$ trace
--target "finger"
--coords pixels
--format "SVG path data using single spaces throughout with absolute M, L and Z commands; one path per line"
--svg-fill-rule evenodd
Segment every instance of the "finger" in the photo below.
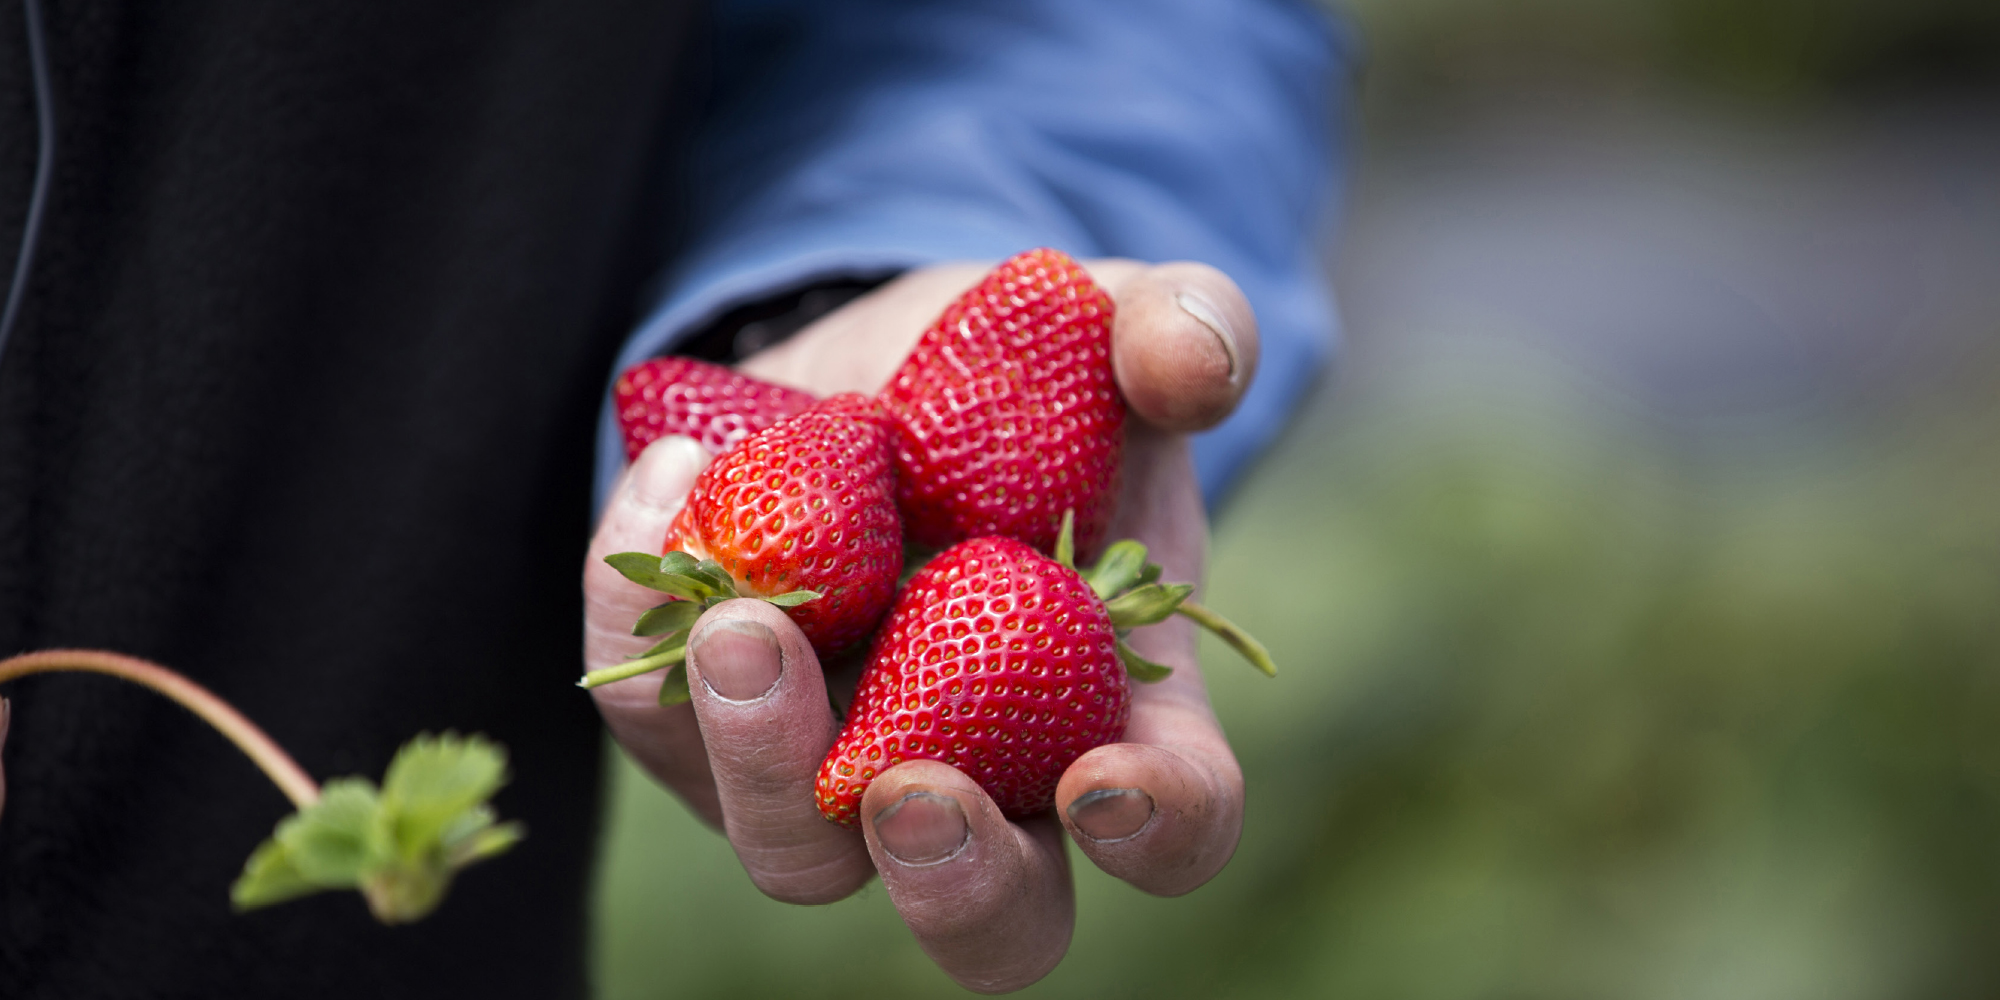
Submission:
M 1176 895 L 1191 891 L 1215 875 L 1231 857 L 1240 836 L 1243 801 L 1242 774 L 1210 707 L 1195 654 L 1194 627 L 1186 619 L 1177 617 L 1133 631 L 1127 640 L 1145 657 L 1173 668 L 1173 673 L 1156 684 L 1133 684 L 1132 717 L 1123 742 L 1091 750 L 1066 770 L 1055 794 L 1059 815 L 1084 853 L 1105 871 L 1153 894 Z M 1200 578 L 1204 516 L 1185 437 L 1141 426 L 1128 432 L 1125 486 L 1114 531 L 1139 537 L 1149 543 L 1149 557 L 1163 566 L 1165 579 L 1195 580 Z
M 1189 262 L 1173 262 L 1140 269 L 1111 287 L 1116 307 L 1113 335 L 1113 363 L 1118 384 L 1132 410 L 1148 423 L 1165 431 L 1190 432 L 1213 427 L 1233 411 L 1254 376 L 1260 350 L 1255 318 L 1246 298 L 1230 278 L 1210 266 Z
M 1154 895 L 1173 896 L 1188 893 L 1214 877 L 1232 857 L 1240 836 L 1243 805 L 1243 775 L 1207 706 L 1184 698 L 1156 698 L 1134 703 L 1134 716 L 1124 742 L 1099 747 L 1084 755 L 1066 771 L 1055 794 L 1059 815 L 1082 851 L 1102 870 Z M 1175 662 L 1176 673 L 1193 673 Z
M 673 435 L 651 443 L 614 487 L 588 551 L 583 572 L 585 607 L 585 669 L 612 666 L 646 650 L 656 639 L 631 635 L 631 627 L 642 612 L 661 601 L 661 594 L 632 583 L 603 561 L 605 556 L 624 551 L 660 552 L 673 517 L 710 457 L 697 442 Z M 656 671 L 596 688 L 591 692 L 608 727 L 629 756 L 653 777 L 681 797 L 693 811 L 712 824 L 720 824 L 721 814 L 693 710 L 687 705 L 659 706 L 658 692 L 665 673 Z
M 814 779 L 838 732 L 818 660 L 803 634 L 780 609 L 761 600 L 726 601 L 702 615 L 690 637 L 688 665 L 692 703 L 707 751 L 725 831 L 752 882 L 777 900 L 806 904 L 832 902 L 852 894 L 871 877 L 872 868 L 859 833 L 821 818 L 814 793 Z
M 890 769 L 871 782 L 860 805 L 868 848 L 889 895 L 925 952 L 960 985 L 975 992 L 998 993 L 1023 988 L 1045 976 L 1066 953 L 1074 923 L 1074 898 L 1068 863 L 1057 824 L 1044 815 L 1013 825 L 971 779 L 940 761 L 911 761 Z

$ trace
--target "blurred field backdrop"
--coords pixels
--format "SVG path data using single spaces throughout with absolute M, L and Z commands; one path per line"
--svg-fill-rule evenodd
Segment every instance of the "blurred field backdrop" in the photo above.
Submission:
M 1082 866 L 1078 931 L 1067 962 L 1029 995 L 1056 997 L 1631 998 L 1938 998 L 2000 996 L 2000 116 L 2000 4 L 1979 0 L 1356 0 L 1371 55 L 1335 276 L 1348 326 L 1345 359 L 1289 434 L 1216 516 L 1211 601 L 1268 640 L 1286 672 L 1271 683 L 1206 648 L 1211 684 L 1249 778 L 1246 836 L 1231 867 L 1189 899 L 1152 900 Z M 761 898 L 717 837 L 621 762 L 599 893 L 596 951 L 604 998 L 957 996 L 914 947 L 878 888 L 830 908 L 798 909 Z

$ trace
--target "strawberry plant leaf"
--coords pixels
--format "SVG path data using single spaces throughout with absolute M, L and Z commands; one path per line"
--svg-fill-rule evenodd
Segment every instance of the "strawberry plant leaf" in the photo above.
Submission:
M 632 629 L 632 634 L 639 636 L 652 636 L 689 629 L 702 612 L 702 606 L 697 602 L 675 600 L 653 607 L 641 615 Z
M 1171 616 L 1193 591 L 1193 584 L 1167 584 L 1150 583 L 1131 590 L 1106 602 L 1106 609 L 1115 627 L 1130 628 L 1157 623 Z
M 770 597 L 761 599 L 778 607 L 795 607 L 817 599 L 823 596 L 820 592 L 807 589 L 801 589 Z
M 605 561 L 629 580 L 639 585 L 689 601 L 699 601 L 716 595 L 715 588 L 695 578 L 675 573 L 666 572 L 661 569 L 663 558 L 645 553 L 627 552 L 606 556 Z
M 681 704 L 691 701 L 691 694 L 685 664 L 675 664 L 663 678 L 657 702 L 662 706 Z
M 327 889 L 359 889 L 379 922 L 392 925 L 421 918 L 439 905 L 454 875 L 465 866 L 504 852 L 525 834 L 518 823 L 497 824 L 487 800 L 506 780 L 505 750 L 480 736 L 462 737 L 450 732 L 437 736 L 424 733 L 404 746 L 391 764 L 380 793 L 366 778 L 350 777 L 326 782 L 317 801 L 280 821 L 272 837 L 254 851 L 231 891 L 232 904 L 244 911 Z
M 1157 582 L 1162 574 L 1162 569 L 1158 564 L 1150 563 L 1145 564 L 1135 582 L 1135 586 Z
M 377 791 L 368 778 L 350 777 L 326 782 L 319 802 L 280 823 L 273 837 L 287 850 L 292 865 L 305 880 L 327 888 L 353 887 L 369 872 L 394 855 L 393 838 L 384 816 Z
M 461 737 L 449 731 L 441 736 L 421 735 L 403 746 L 387 769 L 381 793 L 382 808 L 389 815 L 398 850 L 406 857 L 418 855 L 429 845 L 447 840 L 447 833 L 462 837 L 453 824 L 464 824 L 507 780 L 506 755 L 497 745 L 479 736 Z M 489 812 L 481 825 L 491 825 L 492 818 Z
M 739 596 L 731 576 L 715 560 L 703 560 L 688 575 L 710 586 L 716 595 L 725 598 L 735 598 Z
M 1100 600 L 1109 600 L 1137 583 L 1146 566 L 1147 547 L 1142 543 L 1127 538 L 1108 547 L 1097 563 L 1087 575 L 1087 580 Z
M 1075 568 L 1075 546 L 1074 542 L 1075 520 L 1073 509 L 1065 509 L 1063 515 L 1053 554 L 1054 559 L 1065 567 Z
M 1120 640 L 1116 644 L 1116 651 L 1128 674 L 1133 680 L 1144 683 L 1154 683 L 1162 680 L 1171 675 L 1173 669 L 1145 658 L 1124 641 Z
M 525 837 L 525 828 L 518 821 L 484 827 L 472 832 L 457 842 L 448 845 L 448 861 L 455 867 L 461 867 L 499 855 L 509 849 Z
M 285 846 L 274 838 L 262 842 L 248 860 L 242 873 L 231 888 L 231 903 L 238 912 L 263 907 L 320 891 L 326 888 L 307 879 L 298 870 Z
M 692 575 L 692 571 L 699 565 L 699 560 L 684 551 L 674 550 L 666 553 L 660 557 L 659 571 L 664 573 L 680 575 Z

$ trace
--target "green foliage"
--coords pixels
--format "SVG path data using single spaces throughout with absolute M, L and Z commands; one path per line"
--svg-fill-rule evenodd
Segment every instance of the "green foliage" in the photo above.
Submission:
M 466 866 L 504 852 L 523 836 L 518 823 L 498 824 L 487 801 L 506 781 L 505 751 L 481 736 L 440 735 L 422 734 L 401 748 L 389 767 L 380 793 L 369 779 L 354 776 L 326 782 L 318 802 L 281 821 L 272 837 L 255 850 L 232 889 L 232 901 L 239 910 L 253 909 L 323 890 L 361 890 L 378 920 L 391 925 L 425 917 L 441 901 L 452 877 Z
M 1122 629 L 1155 624 L 1172 616 L 1194 589 L 1192 584 L 1167 584 L 1149 583 L 1121 594 L 1106 602 L 1106 609 L 1115 627 Z
M 1130 646 L 1125 640 L 1121 639 L 1116 643 L 1116 652 L 1131 679 L 1143 683 L 1156 683 L 1171 675 L 1172 668 L 1147 659 Z
M 689 629 L 702 611 L 701 605 L 692 601 L 676 600 L 653 607 L 643 614 L 634 625 L 632 634 L 640 636 L 651 636 L 667 634 Z
M 688 701 L 687 679 L 682 666 L 691 627 L 704 611 L 722 601 L 739 597 L 733 579 L 713 560 L 698 561 L 683 551 L 671 551 L 661 557 L 633 551 L 606 556 L 604 561 L 632 582 L 677 598 L 645 611 L 632 627 L 632 635 L 665 637 L 629 662 L 588 672 L 578 686 L 592 688 L 664 668 L 670 669 L 659 695 L 661 705 L 676 704 Z M 760 599 L 780 608 L 795 607 L 820 598 L 822 594 L 807 588 Z
M 1452 96 L 1490 97 L 1511 90 L 1526 94 L 1546 93 L 1551 84 L 1600 88 L 1666 84 L 1761 101 L 1797 102 L 1899 84 L 1956 84 L 2000 75 L 2000 6 L 1987 0 L 1327 0 L 1329 5 L 1352 15 L 1368 42 L 1371 99 L 1395 103 Z
M 691 694 L 687 672 L 684 664 L 676 664 L 667 671 L 663 678 L 661 687 L 657 697 L 658 704 L 665 706 L 691 702 Z
M 1136 585 L 1148 564 L 1146 558 L 1148 551 L 1145 545 L 1131 538 L 1112 543 L 1085 576 L 1099 599 L 1106 600 Z

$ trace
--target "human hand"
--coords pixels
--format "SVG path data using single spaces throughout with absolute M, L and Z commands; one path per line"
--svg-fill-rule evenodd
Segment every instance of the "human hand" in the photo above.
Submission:
M 634 759 L 727 834 L 752 880 L 774 898 L 799 903 L 825 903 L 848 896 L 879 871 L 889 895 L 927 953 L 961 985 L 987 993 L 1021 988 L 1045 975 L 1063 957 L 1073 923 L 1073 896 L 1061 829 L 1101 868 L 1148 892 L 1173 896 L 1196 888 L 1221 869 L 1236 845 L 1241 823 L 1242 776 L 1209 706 L 1195 659 L 1192 625 L 1179 617 L 1136 631 L 1129 640 L 1145 657 L 1176 668 L 1163 683 L 1135 686 L 1125 742 L 1097 748 L 1073 763 L 1058 786 L 1055 813 L 1010 824 L 975 783 L 942 762 L 911 761 L 877 776 L 863 800 L 860 832 L 825 822 L 813 798 L 813 778 L 840 728 L 826 697 L 828 672 L 783 612 L 758 600 L 717 605 L 698 621 L 689 639 L 690 704 L 659 706 L 657 673 L 602 686 L 594 694 L 611 730 Z M 1248 305 L 1228 278 L 1201 265 L 1099 261 L 1088 268 L 1117 301 L 1113 364 L 1134 418 L 1128 422 L 1123 493 L 1110 538 L 1139 538 L 1170 580 L 1199 580 L 1206 522 L 1183 433 L 1214 424 L 1233 408 L 1255 367 L 1256 335 Z M 985 272 L 979 265 L 950 265 L 911 273 L 829 316 L 742 366 L 753 375 L 816 392 L 878 391 L 943 306 Z M 619 482 L 601 522 L 585 567 L 587 668 L 615 665 L 651 643 L 629 635 L 630 625 L 658 596 L 626 581 L 601 560 L 611 552 L 657 549 L 707 456 L 694 442 L 676 438 L 654 443 Z

